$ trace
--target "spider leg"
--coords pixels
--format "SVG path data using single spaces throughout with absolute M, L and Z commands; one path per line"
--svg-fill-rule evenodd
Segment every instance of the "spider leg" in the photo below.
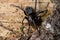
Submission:
M 27 19 L 28 23 L 29 27 L 28 25 L 28 34 L 30 31 L 30 22 L 28 18 L 29 17 L 24 17 L 22 21 L 22 26 L 25 24 L 23 23 L 24 19 Z
M 40 34 L 41 24 L 42 26 L 42 21 L 41 16 L 38 16 L 38 24 L 40 24 L 36 26 L 39 27 L 37 29 Z
M 28 19 L 28 26 L 29 24 L 28 29 L 28 35 L 30 32 L 30 21 Z
M 22 21 L 22 25 L 24 25 L 23 20 L 24 22 L 24 19 L 27 19 L 28 20 L 27 16 L 26 18 L 25 16 Z
M 23 24 L 24 19 L 29 19 L 26 17 L 24 17 L 22 21 L 22 29 L 23 27 L 22 32 L 24 33 L 23 29 L 26 28 L 24 26 L 24 22 Z

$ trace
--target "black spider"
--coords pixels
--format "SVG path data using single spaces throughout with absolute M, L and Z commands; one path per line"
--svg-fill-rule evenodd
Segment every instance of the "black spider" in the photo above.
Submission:
M 29 27 L 31 25 L 37 27 L 41 25 L 42 20 L 40 16 L 37 16 L 36 11 L 31 7 L 26 7 L 24 10 L 25 15 L 26 15 L 23 20 L 22 23 L 23 24 L 24 19 L 27 19 L 28 21 Z
M 22 21 L 22 26 L 23 24 L 24 19 L 27 19 L 29 27 L 28 30 L 29 32 L 30 25 L 35 27 L 36 29 L 40 28 L 38 27 L 41 26 L 42 21 L 41 16 L 38 16 L 36 10 L 31 7 L 28 6 L 23 9 L 18 6 L 14 5 L 11 5 L 18 8 L 22 10 L 23 10 L 24 14 L 26 15 Z M 43 13 L 48 11 L 46 10 L 42 11 L 38 12 L 40 13 Z

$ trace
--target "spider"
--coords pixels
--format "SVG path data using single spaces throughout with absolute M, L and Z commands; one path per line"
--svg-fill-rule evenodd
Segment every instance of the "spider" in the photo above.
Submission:
M 30 29 L 30 26 L 34 26 L 38 31 L 39 27 L 40 25 L 41 27 L 42 21 L 41 16 L 39 16 L 37 15 L 38 11 L 37 13 L 36 10 L 29 6 L 27 6 L 23 9 L 18 6 L 14 5 L 11 5 L 18 8 L 22 10 L 26 16 L 24 17 L 22 21 L 22 26 L 23 24 L 24 19 L 27 19 L 29 27 L 28 28 L 28 33 Z M 39 13 L 43 13 L 48 11 L 46 10 L 42 11 L 39 11 Z
M 27 19 L 29 26 L 32 25 L 33 26 L 37 28 L 40 26 L 42 21 L 41 16 L 37 16 L 36 12 L 32 7 L 28 7 L 28 5 L 24 10 L 24 14 L 26 15 L 22 21 L 22 25 L 25 18 L 26 19 Z M 30 28 L 31 27 L 29 27 L 29 28 Z

